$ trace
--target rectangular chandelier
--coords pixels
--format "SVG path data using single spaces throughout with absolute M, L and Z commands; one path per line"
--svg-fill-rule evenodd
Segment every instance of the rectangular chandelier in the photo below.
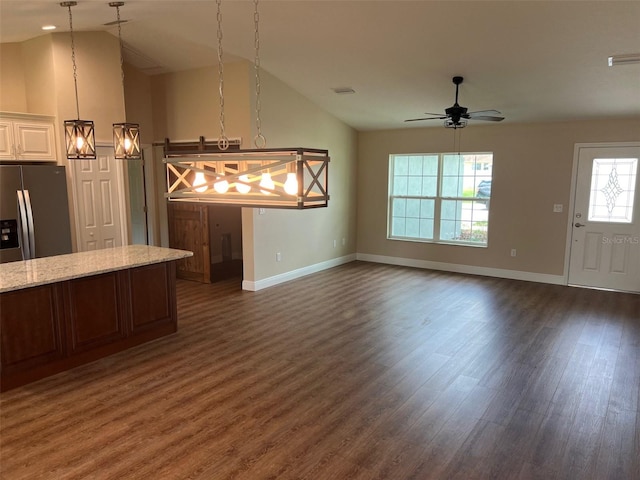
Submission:
M 169 201 L 195 202 L 252 207 L 304 209 L 309 208 L 327 207 L 329 198 L 328 189 L 328 164 L 330 160 L 327 150 L 299 148 L 240 150 L 224 152 L 208 153 L 169 154 L 164 157 L 167 175 L 167 197 Z

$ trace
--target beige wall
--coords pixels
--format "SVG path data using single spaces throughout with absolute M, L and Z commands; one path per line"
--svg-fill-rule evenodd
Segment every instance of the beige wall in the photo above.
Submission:
M 140 136 L 142 144 L 151 144 L 156 138 L 154 133 L 153 114 L 153 106 L 151 90 L 151 77 L 128 64 L 124 63 L 125 81 L 125 91 L 126 121 L 139 124 L 140 128 Z
M 161 141 L 168 137 L 173 141 L 197 140 L 201 135 L 210 140 L 220 136 L 218 81 L 217 67 L 203 68 L 153 76 L 151 82 L 153 105 L 153 120 L 155 141 Z M 245 62 L 225 64 L 224 74 L 225 122 L 225 132 L 227 137 L 242 137 L 244 143 L 243 148 L 248 148 L 247 143 L 250 133 L 249 64 Z
M 4 43 L 0 45 L 0 111 L 17 112 L 27 112 L 27 102 L 25 80 L 22 58 L 22 43 Z
M 387 240 L 387 192 L 389 154 L 396 153 L 454 152 L 454 130 L 439 128 L 423 128 L 367 132 L 359 134 L 358 173 L 358 253 L 555 275 L 563 275 L 568 220 L 574 143 L 636 141 L 640 139 L 640 118 L 622 120 L 578 121 L 564 123 L 484 125 L 475 124 L 460 131 L 461 151 L 494 152 L 493 179 L 488 248 L 480 248 Z M 555 203 L 564 204 L 564 213 L 553 213 L 552 208 Z M 511 248 L 517 248 L 517 258 L 510 257 Z
M 60 135 L 64 134 L 62 126 L 64 120 L 77 118 L 69 33 L 55 33 L 45 35 L 17 44 L 0 44 L 0 110 L 57 116 Z M 125 121 L 123 89 L 120 68 L 119 44 L 117 38 L 105 32 L 75 32 L 75 40 L 80 118 L 95 121 L 96 142 L 112 143 L 112 123 Z
M 75 42 L 79 107 L 80 118 L 84 120 L 93 120 L 95 127 L 96 143 L 104 142 L 112 144 L 112 124 L 125 121 L 123 89 L 120 66 L 119 44 L 117 38 L 105 32 L 75 32 Z M 58 119 L 60 124 L 65 120 L 77 118 L 69 35 L 64 33 L 52 34 Z
M 323 110 L 264 70 L 261 74 L 261 115 L 262 133 L 266 136 L 268 148 L 297 147 L 328 149 L 331 160 L 329 166 L 329 188 L 330 198 L 328 208 L 304 210 L 288 210 L 266 209 L 265 215 L 258 215 L 256 209 L 252 210 L 253 215 L 245 215 L 244 227 L 249 220 L 254 234 L 252 247 L 245 242 L 244 254 L 250 248 L 255 261 L 254 280 L 258 281 L 280 274 L 355 253 L 356 241 L 356 182 L 357 132 Z M 276 252 L 282 253 L 282 262 L 276 262 Z M 335 239 L 338 246 L 332 246 Z M 346 244 L 341 245 L 344 237 Z
M 57 115 L 58 96 L 52 37 L 51 35 L 43 35 L 22 43 L 22 56 L 25 80 L 27 101 L 27 112 L 51 115 Z M 58 132 L 62 131 L 61 125 L 57 125 Z

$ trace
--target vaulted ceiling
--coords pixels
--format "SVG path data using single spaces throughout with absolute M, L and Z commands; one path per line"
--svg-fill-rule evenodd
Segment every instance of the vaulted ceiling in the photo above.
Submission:
M 607 67 L 609 55 L 640 53 L 640 2 L 611 0 L 587 1 L 479 1 L 401 1 L 261 0 L 259 4 L 260 66 L 357 130 L 442 126 L 441 121 L 403 122 L 430 112 L 439 113 L 453 104 L 455 90 L 450 78 L 457 74 L 466 77 L 460 91 L 460 103 L 472 110 L 498 109 L 507 117 L 504 123 L 552 121 L 640 116 L 640 64 Z M 127 48 L 127 60 L 150 74 L 217 65 L 216 4 L 214 0 L 127 0 L 121 10 L 123 39 Z M 0 0 L 0 42 L 20 42 L 45 33 L 40 28 L 46 24 L 55 24 L 58 32 L 68 31 L 68 13 L 57 1 Z M 222 0 L 223 49 L 227 60 L 254 59 L 254 2 L 243 0 Z M 108 1 L 80 0 L 72 11 L 75 31 L 104 30 L 117 36 L 117 27 L 105 24 L 115 21 L 115 9 L 108 6 Z M 353 87 L 355 94 L 335 94 L 334 88 Z

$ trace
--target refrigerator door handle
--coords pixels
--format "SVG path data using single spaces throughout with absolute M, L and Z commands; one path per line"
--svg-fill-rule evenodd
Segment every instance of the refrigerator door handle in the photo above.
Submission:
M 23 260 L 31 259 L 29 235 L 28 234 L 28 224 L 25 201 L 23 193 L 20 189 L 17 192 L 18 207 L 21 238 L 20 246 Z
M 36 258 L 35 245 L 35 237 L 33 217 L 33 213 L 30 198 L 29 191 L 25 189 L 24 192 L 25 203 L 26 209 L 25 207 L 27 217 L 28 225 L 28 235 L 30 255 L 30 259 Z

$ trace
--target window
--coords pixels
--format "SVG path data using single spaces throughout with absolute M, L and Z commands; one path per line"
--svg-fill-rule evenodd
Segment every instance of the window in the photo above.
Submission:
M 634 158 L 623 158 L 619 159 L 613 158 L 595 158 L 593 162 L 588 217 L 589 221 L 617 223 L 631 223 L 633 218 L 633 209 L 638 159 Z
M 419 241 L 480 246 L 486 246 L 488 238 L 488 227 L 491 190 L 493 153 L 466 153 L 462 154 L 440 153 L 438 154 L 406 154 L 390 155 L 389 179 L 388 238 L 396 240 Z

